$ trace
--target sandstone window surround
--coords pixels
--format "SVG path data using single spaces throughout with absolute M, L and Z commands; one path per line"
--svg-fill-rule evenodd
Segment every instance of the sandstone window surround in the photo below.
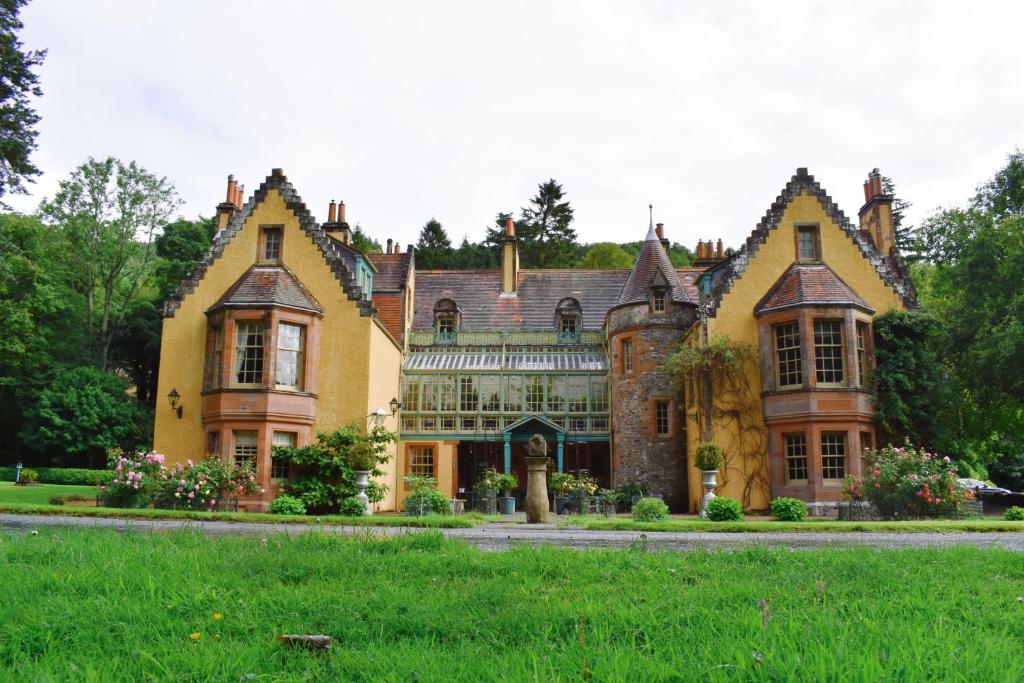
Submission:
M 276 265 L 282 263 L 283 247 L 283 226 L 279 225 L 261 225 L 259 234 L 258 247 L 257 262 L 264 265 Z
M 820 237 L 820 226 L 817 224 L 796 224 L 795 229 L 794 241 L 795 239 L 796 260 L 804 262 L 817 262 L 822 260 Z
M 272 434 L 272 448 L 294 448 L 297 444 L 297 433 L 293 432 L 275 431 Z M 286 460 L 280 458 L 274 457 L 272 449 L 271 462 L 271 479 L 282 480 L 288 479 L 290 467 L 290 463 Z
M 435 456 L 435 446 L 432 444 L 406 444 L 406 453 L 405 474 L 413 476 L 432 477 L 436 479 L 437 475 L 437 459 Z
M 236 389 L 289 391 L 315 394 L 317 382 L 315 369 L 318 361 L 317 336 L 320 314 L 311 312 L 272 306 L 264 308 L 234 308 L 222 309 L 208 313 L 204 393 Z
M 807 440 L 804 432 L 797 433 L 783 434 L 786 480 L 790 484 L 801 484 L 806 483 L 808 476 Z
M 632 374 L 634 365 L 633 350 L 633 340 L 629 338 L 621 340 L 622 373 L 626 374 Z
M 655 436 L 663 438 L 671 435 L 670 406 L 670 401 L 666 400 L 654 400 L 654 410 Z

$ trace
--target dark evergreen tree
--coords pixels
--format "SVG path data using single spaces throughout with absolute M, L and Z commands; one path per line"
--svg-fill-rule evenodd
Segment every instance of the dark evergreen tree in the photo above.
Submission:
M 194 220 L 180 219 L 166 225 L 161 233 L 154 240 L 158 260 L 156 266 L 156 277 L 160 298 L 164 299 L 176 290 L 180 283 L 203 257 L 210 245 L 215 229 L 215 221 L 211 218 L 198 217 Z
M 498 268 L 499 260 L 497 249 L 484 243 L 471 243 L 465 236 L 458 248 L 453 251 L 451 259 L 451 269 L 456 270 L 470 270 L 491 269 Z
M 35 150 L 37 133 L 35 126 L 41 118 L 30 105 L 29 97 L 41 95 L 38 76 L 32 69 L 42 64 L 47 50 L 25 51 L 17 35 L 23 26 L 18 13 L 27 4 L 27 0 L 0 0 L 0 198 L 9 193 L 25 193 L 24 182 L 31 182 L 40 172 L 30 159 L 31 153 Z
M 352 231 L 352 246 L 357 250 L 365 254 L 380 253 L 384 252 L 380 242 L 374 239 L 364 232 L 358 222 Z
M 893 197 L 892 210 L 893 224 L 897 249 L 901 256 L 908 262 L 913 262 L 919 259 L 920 246 L 917 242 L 915 231 L 911 226 L 905 226 L 904 222 L 907 210 L 912 206 L 910 202 L 898 196 L 896 192 L 896 186 L 893 180 L 887 176 L 882 176 L 882 183 L 883 193 Z
M 441 223 L 432 217 L 422 228 L 416 247 L 416 266 L 425 269 L 448 269 L 452 267 L 452 248 L 451 243 Z
M 521 210 L 521 216 L 517 229 L 517 234 L 520 238 L 520 259 L 524 267 L 541 268 L 567 268 L 573 265 L 577 242 L 576 232 L 571 226 L 575 212 L 569 202 L 564 200 L 565 194 L 562 186 L 552 178 L 539 186 L 537 194 L 530 200 L 530 204 Z

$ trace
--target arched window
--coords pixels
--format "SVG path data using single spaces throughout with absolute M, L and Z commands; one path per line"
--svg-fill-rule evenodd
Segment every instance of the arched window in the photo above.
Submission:
M 446 298 L 438 301 L 434 307 L 434 327 L 436 343 L 456 343 L 461 320 L 461 311 L 455 302 Z
M 568 297 L 561 300 L 557 305 L 555 314 L 556 331 L 559 343 L 580 344 L 582 329 L 582 309 L 576 298 Z

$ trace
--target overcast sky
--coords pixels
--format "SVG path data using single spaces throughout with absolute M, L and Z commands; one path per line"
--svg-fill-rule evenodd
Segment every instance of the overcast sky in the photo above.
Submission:
M 281 166 L 320 222 L 332 197 L 347 202 L 349 218 L 378 238 L 413 242 L 426 219 L 440 219 L 453 239 L 479 239 L 498 211 L 518 210 L 549 176 L 561 181 L 576 211 L 576 228 L 582 242 L 643 240 L 649 201 L 672 239 L 693 247 L 698 238 L 720 238 L 736 246 L 753 228 L 798 166 L 807 166 L 852 220 L 863 201 L 862 182 L 875 165 L 895 180 L 915 222 L 939 205 L 963 201 L 1024 139 L 1024 3 L 1016 2 L 603 2 L 209 2 L 103 2 L 36 0 L 23 12 L 25 45 L 50 50 L 41 72 L 39 147 L 33 159 L 44 172 L 30 197 L 9 198 L 17 209 L 29 211 L 87 156 L 117 155 L 170 178 L 182 196 L 184 215 L 211 215 L 233 172 L 251 193 L 272 169 Z

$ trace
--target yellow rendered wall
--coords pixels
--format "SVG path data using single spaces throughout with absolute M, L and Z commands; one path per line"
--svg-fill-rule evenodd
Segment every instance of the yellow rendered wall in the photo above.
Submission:
M 390 401 L 394 398 L 400 398 L 400 384 L 401 352 L 377 323 L 370 325 L 369 372 L 368 394 L 365 409 L 365 415 L 369 415 L 382 407 L 388 415 L 383 422 L 383 426 L 393 432 L 398 433 L 398 419 L 391 416 Z M 395 510 L 398 490 L 398 444 L 392 444 L 388 451 L 391 456 L 389 462 L 381 467 L 385 474 L 377 480 L 388 487 L 388 492 L 384 500 L 377 504 L 376 510 Z
M 449 498 L 456 498 L 454 469 L 457 455 L 458 442 L 446 441 L 413 440 L 399 443 L 398 476 L 399 486 L 397 487 L 399 504 L 405 498 L 405 487 L 402 478 L 407 470 L 407 445 L 426 446 L 433 446 L 436 460 L 437 486 L 439 491 Z M 461 486 L 466 487 L 467 483 L 462 481 Z
M 165 402 L 157 407 L 153 447 L 167 456 L 169 463 L 202 457 L 205 435 L 199 411 L 205 357 L 206 311 L 256 260 L 259 225 L 284 225 L 282 261 L 298 278 L 323 308 L 324 316 L 320 323 L 318 415 L 313 431 L 329 431 L 353 422 L 365 427 L 369 392 L 371 329 L 375 326 L 370 318 L 360 317 L 356 302 L 350 301 L 316 245 L 301 229 L 293 212 L 286 207 L 279 193 L 272 189 L 209 268 L 196 290 L 186 296 L 173 317 L 164 319 L 163 327 L 158 394 L 165 397 L 173 386 L 182 396 L 184 419 L 177 419 Z M 375 369 L 383 375 L 398 375 L 397 360 L 381 357 L 385 367 Z M 225 349 L 234 343 L 225 340 Z
M 750 261 L 745 272 L 733 283 L 730 291 L 723 296 L 715 317 L 708 320 L 709 336 L 727 336 L 732 340 L 758 347 L 757 322 L 753 309 L 795 260 L 795 245 L 794 232 L 797 224 L 819 224 L 822 260 L 879 315 L 893 309 L 903 309 L 899 295 L 885 284 L 874 267 L 861 253 L 859 248 L 841 228 L 833 222 L 815 197 L 802 193 L 787 206 L 780 222 Z M 740 471 L 729 473 L 729 484 L 719 489 L 718 494 L 742 501 L 742 479 Z M 736 434 L 722 431 L 733 425 L 731 421 L 719 421 L 714 426 L 714 440 L 725 448 L 736 439 Z M 693 466 L 691 458 L 689 484 L 691 501 L 702 497 L 700 472 Z M 755 396 L 760 396 L 761 388 L 760 374 L 756 361 L 750 370 L 750 387 Z M 695 429 L 689 429 L 688 452 L 693 453 L 704 437 Z M 762 445 L 767 451 L 767 438 L 758 399 L 756 422 L 762 426 Z M 761 496 L 755 496 L 749 505 L 753 509 L 765 509 L 770 501 Z M 728 398 L 716 397 L 716 407 L 726 407 Z

